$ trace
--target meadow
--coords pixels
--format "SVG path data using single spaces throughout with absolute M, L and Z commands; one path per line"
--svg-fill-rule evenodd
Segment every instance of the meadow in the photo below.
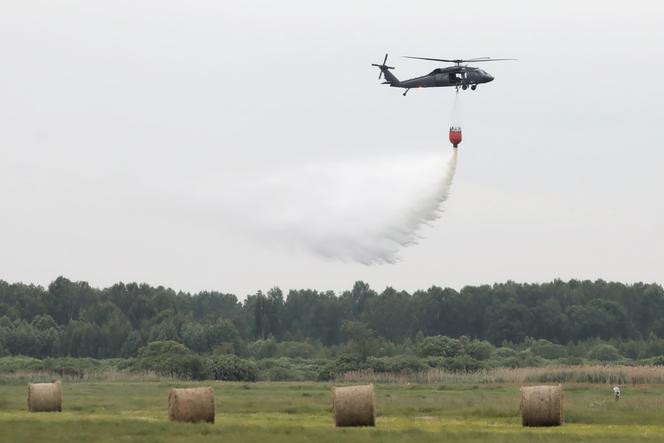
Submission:
M 377 424 L 376 428 L 334 428 L 331 411 L 329 383 L 260 382 L 256 383 L 151 381 L 67 382 L 64 387 L 64 411 L 60 413 L 26 413 L 26 384 L 17 379 L 0 383 L 0 442 L 185 442 L 190 443 L 220 441 L 242 442 L 259 441 L 290 442 L 316 441 L 320 443 L 343 440 L 353 442 L 383 441 L 388 442 L 458 441 L 463 442 L 567 442 L 571 441 L 612 442 L 654 442 L 664 440 L 664 385 L 631 385 L 623 387 L 623 399 L 613 401 L 610 385 L 593 384 L 565 384 L 565 425 L 557 428 L 523 428 L 519 421 L 519 384 L 458 384 L 454 385 L 380 384 L 376 386 Z M 216 424 L 192 424 L 172 423 L 167 420 L 167 393 L 170 387 L 213 386 L 216 393 Z

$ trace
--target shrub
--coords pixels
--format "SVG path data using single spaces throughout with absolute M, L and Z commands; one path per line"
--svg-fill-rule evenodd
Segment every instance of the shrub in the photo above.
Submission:
M 418 358 L 413 356 L 400 356 L 396 357 L 370 358 L 367 359 L 367 366 L 377 372 L 417 372 L 427 369 L 427 364 Z
M 423 359 L 427 366 L 431 367 L 432 368 L 445 368 L 445 363 L 446 359 L 442 357 L 428 357 L 430 358 Z
M 204 375 L 203 361 L 201 357 L 195 354 L 185 346 L 179 343 L 172 341 L 157 341 L 150 343 L 139 350 L 137 359 L 135 361 L 135 369 L 151 371 L 161 375 L 171 376 L 180 378 L 203 379 Z
M 260 375 L 261 379 L 271 381 L 296 381 L 300 380 L 297 373 L 291 369 L 284 367 L 277 366 L 266 370 L 265 371 L 261 371 Z
M 511 348 L 507 347 L 500 347 L 495 350 L 494 355 L 496 358 L 503 359 L 515 357 L 517 355 L 517 351 Z
M 364 369 L 367 369 L 369 366 L 367 361 L 356 355 L 352 354 L 343 354 L 334 361 L 329 363 L 319 371 L 317 379 L 320 381 L 325 381 L 330 380 L 337 375 L 342 373 Z
M 584 364 L 584 360 L 582 358 L 578 357 L 567 357 L 559 359 L 559 362 L 564 365 L 573 366 L 579 366 Z
M 646 344 L 644 353 L 643 357 L 652 357 L 662 355 L 664 355 L 664 339 L 650 338 Z
M 514 356 L 506 359 L 502 362 L 505 367 L 517 368 L 534 367 L 538 366 L 541 362 L 539 358 L 530 351 L 523 351 L 519 352 Z
M 567 357 L 567 348 L 564 346 L 550 342 L 546 340 L 539 340 L 530 347 L 531 352 L 537 356 L 550 360 L 552 360 Z
M 465 353 L 469 355 L 473 359 L 481 361 L 489 359 L 493 353 L 495 348 L 490 343 L 486 341 L 473 340 L 466 343 L 464 347 Z
M 235 381 L 242 381 L 255 382 L 258 377 L 258 371 L 256 365 L 253 361 L 242 359 L 234 355 L 224 354 L 219 354 L 208 359 L 206 363 L 206 372 L 209 377 L 216 380 Z
M 603 362 L 620 360 L 622 357 L 618 350 L 614 346 L 606 344 L 600 344 L 596 346 L 589 352 L 588 357 L 594 360 L 603 361 Z
M 42 361 L 36 358 L 21 356 L 15 356 L 13 357 L 4 357 L 0 358 L 0 373 L 13 373 L 19 370 L 26 370 L 41 371 L 45 369 Z
M 318 381 L 329 381 L 333 379 L 335 375 L 330 366 L 326 366 L 322 368 L 321 368 L 316 377 L 317 382 Z
M 664 366 L 664 355 L 660 355 L 662 356 L 653 357 L 645 359 L 640 360 L 636 363 L 639 365 L 646 366 Z
M 467 355 L 461 355 L 456 357 L 445 359 L 444 364 L 445 369 L 455 372 L 473 372 L 477 371 L 486 367 L 486 365 L 480 361 L 476 360 L 471 357 Z
M 277 342 L 273 338 L 269 338 L 265 340 L 258 340 L 254 342 L 249 344 L 247 348 L 249 355 L 254 357 L 258 359 L 269 358 L 273 357 L 277 355 L 278 347 Z
M 97 360 L 89 358 L 82 358 L 63 357 L 59 358 L 49 358 L 44 360 L 43 363 L 44 369 L 62 376 L 67 376 L 75 378 L 82 378 L 86 373 L 97 372 L 101 370 L 103 362 L 107 362 L 107 360 Z
M 423 339 L 418 346 L 418 354 L 423 357 L 430 357 L 434 356 L 447 357 L 454 357 L 460 354 L 462 350 L 461 344 L 459 340 L 443 336 L 431 336 Z
M 292 358 L 309 358 L 313 356 L 316 352 L 316 348 L 311 344 L 306 342 L 294 341 L 287 341 L 279 344 L 278 351 L 279 355 L 280 355 Z
M 638 341 L 630 340 L 631 341 L 621 342 L 618 345 L 618 349 L 620 353 L 626 357 L 634 360 L 639 358 L 643 353 L 643 343 Z

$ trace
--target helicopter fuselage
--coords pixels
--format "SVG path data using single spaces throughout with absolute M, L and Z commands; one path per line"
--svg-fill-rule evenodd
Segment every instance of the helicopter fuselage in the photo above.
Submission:
M 471 86 L 490 82 L 495 79 L 485 71 L 479 68 L 469 67 L 455 67 L 437 68 L 427 75 L 397 82 L 387 82 L 393 87 L 407 88 L 446 87 L 452 86 L 456 87 Z

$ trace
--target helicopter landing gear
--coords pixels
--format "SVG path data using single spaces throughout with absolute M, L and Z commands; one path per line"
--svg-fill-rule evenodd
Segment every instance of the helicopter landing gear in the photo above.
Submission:
M 477 85 L 471 85 L 471 90 L 473 90 L 473 91 L 477 89 Z
M 462 89 L 465 90 L 467 90 L 468 86 L 469 85 L 464 85 L 466 84 L 462 85 Z
M 407 88 L 403 94 L 401 94 L 405 97 L 407 93 L 410 89 L 411 88 Z

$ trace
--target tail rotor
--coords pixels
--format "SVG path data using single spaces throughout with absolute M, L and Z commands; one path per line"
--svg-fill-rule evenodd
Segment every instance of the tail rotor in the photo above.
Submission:
M 387 55 L 386 53 L 382 64 L 373 64 L 370 66 L 374 66 L 379 67 L 380 71 L 378 79 L 380 80 L 382 77 L 385 70 L 394 69 L 394 67 L 388 66 L 387 67 L 386 62 L 388 57 L 388 53 Z

